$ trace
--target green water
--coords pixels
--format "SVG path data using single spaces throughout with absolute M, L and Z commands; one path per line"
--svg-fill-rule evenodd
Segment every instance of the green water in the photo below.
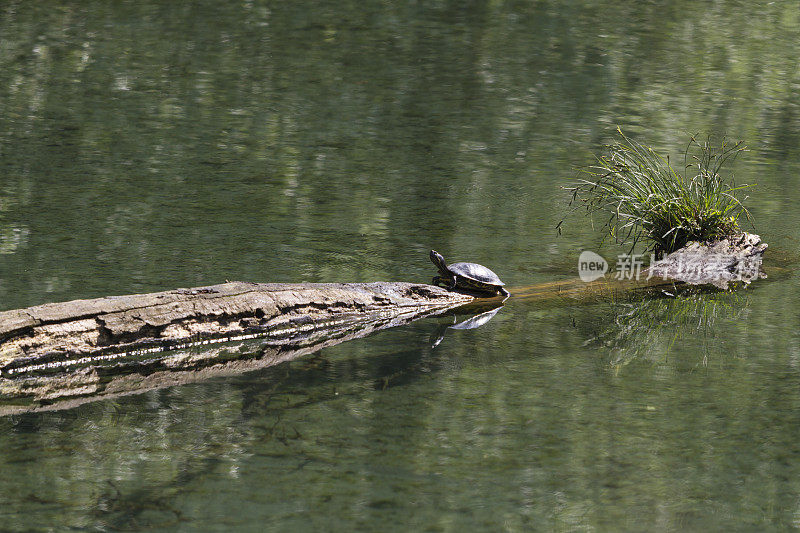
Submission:
M 770 254 L 792 257 L 800 238 L 800 59 L 800 13 L 795 2 L 431 2 L 145 2 L 0 2 L 0 310 L 55 301 L 237 281 L 427 281 L 434 273 L 426 252 L 434 246 L 448 258 L 486 263 L 512 288 L 573 276 L 578 253 L 586 247 L 612 257 L 627 250 L 599 244 L 598 232 L 579 216 L 568 221 L 560 238 L 553 230 L 565 210 L 564 183 L 614 136 L 615 127 L 676 157 L 694 131 L 744 138 L 752 150 L 734 164 L 737 183 L 757 183 L 747 202 Z M 493 320 L 476 330 L 449 330 L 439 346 L 431 347 L 438 324 L 430 319 L 344 344 L 278 367 L 59 410 L 0 418 L 0 530 L 519 531 L 786 530 L 800 525 L 800 279 L 787 275 L 762 281 L 739 293 L 589 304 L 511 300 Z

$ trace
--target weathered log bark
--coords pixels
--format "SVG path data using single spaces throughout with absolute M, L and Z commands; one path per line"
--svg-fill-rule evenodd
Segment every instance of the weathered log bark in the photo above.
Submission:
M 302 284 L 264 284 L 232 282 L 219 285 L 138 295 L 118 296 L 43 305 L 0 313 L 0 369 L 5 378 L 34 371 L 70 367 L 81 361 L 99 361 L 119 353 L 183 347 L 187 344 L 213 340 L 227 340 L 261 336 L 280 337 L 337 324 L 382 318 L 423 315 L 435 309 L 446 309 L 469 303 L 474 297 L 427 285 L 404 283 Z
M 768 244 L 762 242 L 759 235 L 743 233 L 735 237 L 728 238 L 712 243 L 702 243 L 694 242 L 660 260 L 650 267 L 649 273 L 656 276 L 695 285 L 713 285 L 722 289 L 727 289 L 731 283 L 740 282 L 748 283 L 763 276 L 762 259 Z
M 281 329 L 279 334 L 260 334 L 256 337 L 226 342 L 185 342 L 183 347 L 164 353 L 148 353 L 149 348 L 139 349 L 144 353 L 126 352 L 107 360 L 92 359 L 88 364 L 81 365 L 79 360 L 71 359 L 73 367 L 58 366 L 37 371 L 26 371 L 24 367 L 19 367 L 22 372 L 13 378 L 0 379 L 0 416 L 25 412 L 70 408 L 84 403 L 232 375 L 258 370 L 309 355 L 331 346 L 370 335 L 382 330 L 403 325 L 423 317 L 449 312 L 452 306 L 427 305 L 422 308 L 413 306 L 398 313 L 381 311 L 347 319 L 319 322 L 312 328 Z

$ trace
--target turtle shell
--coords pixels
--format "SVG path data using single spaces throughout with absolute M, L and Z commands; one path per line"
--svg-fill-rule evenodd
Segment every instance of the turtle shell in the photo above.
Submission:
M 482 265 L 474 263 L 462 262 L 449 264 L 447 267 L 451 273 L 459 276 L 482 284 L 501 287 L 505 285 L 493 271 Z

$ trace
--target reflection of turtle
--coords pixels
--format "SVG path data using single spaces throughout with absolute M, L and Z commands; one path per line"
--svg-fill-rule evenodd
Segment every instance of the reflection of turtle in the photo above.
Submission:
M 493 318 L 500 310 L 502 306 L 496 308 L 473 316 L 467 319 L 448 327 L 451 329 L 474 329 L 483 325 Z
M 458 288 L 493 294 L 500 294 L 506 297 L 510 294 L 503 288 L 504 284 L 495 273 L 486 267 L 475 263 L 461 262 L 447 265 L 442 255 L 431 249 L 430 259 L 438 267 L 440 275 L 433 278 L 432 284 L 446 283 L 448 289 L 452 290 Z
M 432 344 L 432 348 L 435 348 L 444 338 L 447 329 L 474 329 L 483 325 L 492 319 L 500 310 L 504 306 L 500 305 L 490 310 L 479 314 L 474 315 L 467 319 L 460 322 L 456 323 L 456 314 L 453 315 L 453 324 L 441 324 L 434 333 L 437 337 Z

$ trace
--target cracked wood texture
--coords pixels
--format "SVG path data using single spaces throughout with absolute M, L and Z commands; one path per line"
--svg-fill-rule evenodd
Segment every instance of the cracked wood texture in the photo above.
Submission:
M 356 321 L 342 320 L 277 338 L 258 338 L 222 343 L 212 343 L 187 350 L 173 350 L 145 360 L 116 360 L 113 364 L 82 366 L 45 373 L 25 373 L 18 379 L 0 379 L 0 416 L 36 411 L 69 408 L 88 402 L 190 383 L 262 369 L 314 353 L 325 348 L 367 336 L 382 330 L 403 325 L 420 318 L 450 312 L 449 308 L 429 307 L 424 311 L 405 312 L 387 317 L 386 313 L 369 315 Z
M 434 308 L 448 308 L 470 303 L 474 297 L 427 285 L 397 282 L 304 284 L 268 284 L 230 282 L 226 284 L 137 295 L 116 296 L 41 305 L 24 309 L 0 312 L 0 369 L 11 365 L 58 358 L 63 354 L 88 355 L 110 350 L 133 350 L 139 346 L 175 342 L 183 339 L 222 338 L 255 329 L 290 331 L 338 320 L 355 320 L 366 317 L 382 316 L 387 317 L 426 312 Z

